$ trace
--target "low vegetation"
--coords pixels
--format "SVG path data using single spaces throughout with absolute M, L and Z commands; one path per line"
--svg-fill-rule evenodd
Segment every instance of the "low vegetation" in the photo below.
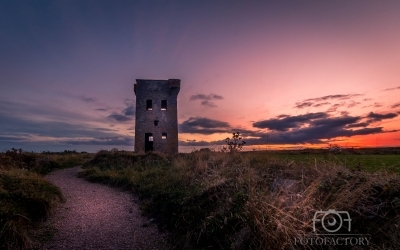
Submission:
M 384 168 L 380 165 L 366 168 L 371 155 L 343 163 L 344 152 L 311 151 L 304 153 L 297 151 L 283 153 L 271 152 L 233 152 L 226 153 L 203 150 L 171 157 L 158 154 L 135 154 L 131 152 L 114 150 L 98 152 L 93 159 L 84 165 L 85 170 L 81 176 L 95 182 L 99 182 L 134 190 L 142 199 L 142 209 L 163 228 L 173 232 L 171 240 L 177 249 L 193 248 L 200 249 L 210 248 L 215 249 L 320 249 L 320 246 L 302 244 L 300 239 L 315 237 L 315 233 L 325 233 L 321 222 L 322 212 L 331 209 L 348 212 L 351 217 L 351 233 L 364 235 L 371 238 L 369 244 L 372 249 L 400 249 L 400 178 L 397 172 L 400 161 L 400 155 L 392 152 Z M 319 223 L 313 221 L 314 215 L 318 215 Z M 300 159 L 295 158 L 297 154 L 307 156 Z M 334 245 L 323 248 L 337 249 Z M 385 156 L 380 156 L 381 161 L 385 161 Z
M 24 152 L 20 149 L 12 149 L 0 154 L 0 249 L 26 249 L 30 247 L 34 241 L 32 232 L 50 213 L 56 202 L 63 201 L 63 195 L 57 187 L 44 180 L 42 174 L 46 174 L 55 169 L 64 168 L 80 165 L 92 156 L 85 153 L 81 154 L 74 151 L 66 151 L 62 153 L 54 153 L 44 152 L 40 154 L 36 153 Z
M 71 151 L 60 153 L 44 152 L 40 154 L 14 149 L 0 155 L 0 249 L 20 249 L 29 248 L 34 239 L 31 232 L 51 211 L 55 203 L 64 199 L 58 188 L 45 181 L 41 176 L 55 169 L 71 167 L 86 162 L 81 176 L 91 181 L 99 182 L 132 190 L 141 197 L 141 207 L 145 213 L 156 221 L 162 229 L 172 231 L 171 242 L 177 249 L 204 248 L 219 249 L 320 249 L 320 246 L 305 244 L 303 239 L 315 237 L 315 233 L 325 233 L 321 221 L 323 212 L 331 209 L 348 213 L 351 217 L 351 233 L 364 235 L 371 238 L 370 249 L 400 249 L 400 170 L 400 153 L 398 149 L 365 150 L 322 150 L 239 152 L 241 147 L 234 147 L 223 152 L 215 152 L 205 149 L 186 154 L 167 156 L 153 153 L 141 154 L 117 150 L 99 151 L 96 155 Z M 318 224 L 313 221 L 316 214 L 320 214 Z M 335 245 L 323 247 L 328 248 L 336 249 Z

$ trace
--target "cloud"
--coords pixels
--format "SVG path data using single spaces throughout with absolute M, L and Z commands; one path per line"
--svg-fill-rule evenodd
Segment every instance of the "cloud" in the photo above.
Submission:
M 69 111 L 58 105 L 40 105 L 34 102 L 32 103 L 24 102 L 27 100 L 8 101 L 0 100 L 0 124 L 1 122 L 1 117 L 14 117 L 23 119 L 28 120 L 33 120 L 44 119 L 54 121 L 72 121 L 70 120 L 79 121 L 86 121 L 90 119 L 87 114 L 73 111 Z
M 324 102 L 322 103 L 314 104 L 313 107 L 318 107 L 326 105 L 327 105 L 331 104 L 328 102 Z
M 230 127 L 230 125 L 226 122 L 199 117 L 190 117 L 190 118 L 182 123 L 183 124 L 193 127 L 214 128 L 221 127 Z
M 123 115 L 125 114 L 120 114 L 116 112 L 114 112 L 110 115 L 106 117 L 108 118 L 119 122 L 124 122 L 133 120 L 133 118 L 129 116 Z
M 340 127 L 336 127 L 328 126 L 326 123 L 325 125 L 314 127 L 309 127 L 297 129 L 291 131 L 281 132 L 274 132 L 259 134 L 259 138 L 245 138 L 246 144 L 247 145 L 278 144 L 302 144 L 306 143 L 315 144 L 320 144 L 325 143 L 329 140 L 339 136 L 344 137 L 349 137 L 357 135 L 363 135 L 379 133 L 384 133 L 382 127 L 374 128 L 365 128 L 357 130 L 347 130 Z
M 4 135 L 0 135 L 0 141 L 5 142 L 19 142 L 24 141 L 26 140 L 26 136 Z
M 214 142 L 200 141 L 192 140 L 189 140 L 185 141 L 180 141 L 178 142 L 180 146 L 207 146 L 213 145 L 217 144 Z
M 30 148 L 35 149 L 42 148 L 48 150 L 52 150 L 69 148 L 70 145 L 124 145 L 131 146 L 132 137 L 126 137 L 119 135 L 117 131 L 109 128 L 90 127 L 84 123 L 78 123 L 73 120 L 70 122 L 39 120 L 26 119 L 21 117 L 14 117 L 2 114 L 0 114 L 0 150 L 12 147 L 21 148 Z
M 335 104 L 330 107 L 327 111 L 327 112 L 332 113 L 332 112 L 336 112 L 338 108 L 344 105 L 344 103 L 340 103 L 342 104 Z
M 305 99 L 304 101 L 296 103 L 295 108 L 300 109 L 310 107 L 320 107 L 322 106 L 331 104 L 331 102 L 326 102 L 329 100 L 345 100 L 354 98 L 360 96 L 362 96 L 362 94 L 350 94 L 346 95 L 330 95 L 314 98 Z M 346 105 L 346 102 L 342 102 L 339 104 L 335 104 L 327 111 L 330 112 L 334 112 L 341 106 L 342 106 Z M 355 102 L 353 99 L 349 104 L 347 104 L 347 108 L 351 108 L 355 106 L 360 104 L 360 102 Z
M 375 122 L 380 121 L 384 119 L 389 119 L 399 116 L 395 113 L 379 114 L 378 114 L 371 112 L 367 115 L 367 118 L 369 118 L 369 122 Z
M 264 120 L 252 123 L 253 127 L 260 128 L 264 129 L 267 128 L 271 130 L 282 131 L 287 131 L 288 129 L 301 127 L 300 126 L 303 124 L 310 121 L 310 120 L 319 118 L 323 118 L 327 117 L 327 114 L 322 112 L 317 112 L 319 113 L 311 113 L 303 115 L 293 116 L 289 116 L 279 119 L 272 119 Z
M 350 105 L 349 103 L 347 107 L 347 108 L 351 108 L 356 106 L 362 103 L 359 102 L 351 101 Z
M 217 107 L 217 105 L 212 102 L 208 101 L 203 101 L 202 100 L 201 105 L 208 107 Z
M 99 108 L 94 110 L 103 111 L 108 111 L 108 109 L 103 108 Z
M 365 128 L 357 130 L 348 130 L 343 128 L 328 124 L 322 124 L 324 125 L 307 127 L 284 132 L 276 132 L 266 133 L 258 138 L 244 139 L 248 145 L 275 144 L 301 144 L 308 143 L 315 144 L 326 143 L 327 140 L 332 139 L 336 137 L 349 137 L 357 135 L 363 135 L 379 133 L 383 133 L 382 127 L 372 128 Z M 388 132 L 393 132 L 391 131 L 385 131 Z
M 135 116 L 135 107 L 134 105 L 130 105 L 127 107 L 122 111 L 123 115 L 132 117 Z
M 333 140 L 338 140 L 338 137 L 350 137 L 360 135 L 365 135 L 394 132 L 399 130 L 384 131 L 382 127 L 368 127 L 369 121 L 362 121 L 367 117 L 343 115 L 338 117 L 331 117 L 326 113 L 320 112 L 318 113 L 312 113 L 294 116 L 280 115 L 276 118 L 259 121 L 253 123 L 253 127 L 263 129 L 267 128 L 271 131 L 257 131 L 230 127 L 228 123 L 204 118 L 191 118 L 182 123 L 187 131 L 195 133 L 208 134 L 223 132 L 240 132 L 246 142 L 246 145 L 281 144 L 324 144 Z M 225 140 L 218 140 L 210 142 L 198 141 L 192 141 L 180 142 L 180 145 L 191 146 L 223 145 Z M 382 115 L 374 114 L 372 116 L 378 119 L 388 119 L 394 114 L 388 115 Z
M 355 122 L 359 121 L 360 117 L 357 117 L 346 116 L 342 117 L 338 117 L 321 119 L 310 121 L 310 124 L 313 126 L 323 126 L 333 128 L 338 127 L 342 127 L 346 125 L 355 123 Z
M 217 133 L 221 133 L 230 132 L 229 127 L 230 129 L 230 127 L 229 123 L 202 117 L 190 117 L 189 119 L 183 122 L 179 125 L 179 133 L 192 133 L 205 134 L 207 135 Z
M 46 116 L 40 117 L 40 120 L 21 117 L 17 117 L 4 114 L 0 111 L 0 150 L 4 150 L 13 147 L 34 150 L 38 150 L 38 149 L 55 151 L 60 150 L 64 150 L 69 147 L 74 143 L 81 145 L 85 144 L 89 146 L 91 141 L 93 145 L 110 145 L 112 140 L 101 139 L 104 138 L 111 138 L 119 137 L 118 131 L 108 128 L 93 127 L 86 122 L 90 120 L 86 116 L 81 119 L 77 119 L 73 116 L 69 116 L 65 122 L 61 121 L 49 121 Z M 125 145 L 128 143 L 124 143 L 113 140 L 115 145 Z
M 96 125 L 92 125 L 96 118 L 83 113 L 67 111 L 53 105 L 49 106 L 43 106 L 32 104 L 5 101 L 0 100 L 0 150 L 4 150 L 11 147 L 36 150 L 40 149 L 47 150 L 62 150 L 73 147 L 70 145 L 94 145 L 92 146 L 124 145 L 131 146 L 133 142 L 129 142 L 133 137 L 126 137 L 118 134 L 118 130 L 106 127 L 99 127 Z M 126 107 L 126 113 L 129 113 L 129 107 Z M 104 123 L 104 117 L 99 120 Z
M 54 105 L 46 106 L 43 105 L 4 101 L 0 100 L 0 132 L 7 132 L 8 134 L 23 133 L 60 137 L 65 136 L 73 136 L 77 135 L 82 136 L 102 136 L 98 132 L 97 128 L 92 128 L 86 124 L 98 121 L 96 117 L 91 116 L 83 112 L 74 112 L 63 109 Z M 104 117 L 98 120 L 104 121 Z
M 314 104 L 311 102 L 297 102 L 295 106 L 295 108 L 300 109 L 312 106 Z
M 77 123 L 74 121 L 69 122 L 57 121 L 37 120 L 27 119 L 20 117 L 14 117 L 10 116 L 0 115 L 0 131 L 7 131 L 8 134 L 17 135 L 38 135 L 46 137 L 57 137 L 55 138 L 64 137 L 97 137 L 114 135 L 116 134 L 109 131 L 103 131 L 96 128 L 92 128 L 87 125 L 83 123 Z
M 135 116 L 136 106 L 135 101 L 131 99 L 125 99 L 124 102 L 127 107 L 121 112 L 126 116 L 133 116 L 131 117 Z
M 400 107 L 400 102 L 397 103 L 392 105 L 391 108 L 394 108 L 392 109 Z
M 387 91 L 400 89 L 400 86 L 391 88 L 389 88 L 382 91 Z
M 314 101 L 316 102 L 330 100 L 334 99 L 343 100 L 353 98 L 358 96 L 362 96 L 362 94 L 349 94 L 347 95 L 329 95 L 321 97 L 315 98 L 306 99 L 305 101 Z
M 204 106 L 208 107 L 212 107 L 213 108 L 218 106 L 211 100 L 220 100 L 224 99 L 222 96 L 214 94 L 204 95 L 206 94 L 198 94 L 196 95 L 192 95 L 189 100 L 192 101 L 201 100 L 201 105 Z
M 134 146 L 133 140 L 134 141 L 133 137 L 123 136 L 114 136 L 92 137 L 81 137 L 61 138 L 53 137 L 51 138 L 47 137 L 43 137 L 32 135 L 20 134 L 22 135 L 8 136 L 0 135 L 0 142 L 13 143 L 18 143 L 18 145 L 39 144 L 49 144 L 56 145 L 54 144 L 67 146 L 70 145 L 93 145 L 116 146 Z M 34 136 L 37 139 L 33 140 Z
M 88 102 L 89 103 L 97 101 L 97 98 L 91 97 L 89 97 L 85 95 L 78 95 L 66 92 L 60 91 L 61 92 L 57 92 L 61 95 L 66 97 L 80 100 L 84 102 Z
M 361 107 L 364 108 L 371 107 L 375 108 L 379 108 L 383 106 L 383 104 L 382 103 L 374 102 L 376 103 L 366 106 Z
M 63 143 L 71 145 L 96 145 L 115 146 L 132 146 L 134 145 L 133 141 L 134 143 L 133 137 L 121 136 L 114 136 L 112 137 L 102 137 L 86 139 L 71 139 L 63 141 Z
M 359 135 L 364 135 L 380 133 L 395 132 L 395 130 L 391 131 L 384 131 L 382 127 L 368 128 L 369 122 L 360 122 L 366 117 L 344 115 L 337 117 L 331 117 L 326 114 L 328 113 L 313 113 L 294 116 L 285 116 L 281 119 L 270 119 L 253 123 L 253 127 L 267 128 L 273 131 L 265 132 L 255 131 L 248 135 L 252 137 L 245 140 L 248 145 L 275 144 L 301 144 L 308 143 L 315 144 L 326 143 L 329 141 L 338 137 L 349 137 Z M 383 116 L 386 118 L 393 116 L 393 114 Z M 354 128 L 361 128 L 359 129 L 352 129 Z
M 85 102 L 94 102 L 98 99 L 90 97 L 80 96 L 80 99 Z
M 196 94 L 198 95 L 193 95 L 190 97 L 190 101 L 199 100 L 222 100 L 223 98 L 222 96 L 214 94 L 204 95 L 206 94 Z
M 124 122 L 133 120 L 135 116 L 135 109 L 136 109 L 135 105 L 132 100 L 126 99 L 124 102 L 127 107 L 123 109 L 120 113 L 118 112 L 114 112 L 110 115 L 106 117 L 108 118 L 119 122 Z
M 347 124 L 346 127 L 347 128 L 364 127 L 365 127 L 369 125 L 370 124 L 366 122 L 362 122 L 361 123 Z

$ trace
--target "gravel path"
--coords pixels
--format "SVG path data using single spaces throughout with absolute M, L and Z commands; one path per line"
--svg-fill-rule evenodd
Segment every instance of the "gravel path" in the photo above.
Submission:
M 46 179 L 59 187 L 66 198 L 66 202 L 59 205 L 56 209 L 53 216 L 49 219 L 49 223 L 56 227 L 57 232 L 52 240 L 38 249 L 171 249 L 166 244 L 166 235 L 159 232 L 156 226 L 147 219 L 142 216 L 137 204 L 137 200 L 131 193 L 125 192 L 100 184 L 91 183 L 80 178 L 76 178 L 76 174 L 81 170 L 80 166 L 68 169 L 58 170 L 53 172 L 46 176 Z

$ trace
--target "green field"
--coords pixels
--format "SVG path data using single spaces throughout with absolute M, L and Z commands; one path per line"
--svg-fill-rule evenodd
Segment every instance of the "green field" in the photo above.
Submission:
M 316 154 L 283 154 L 274 154 L 271 156 L 287 162 L 293 161 L 299 164 L 301 163 L 309 165 L 339 165 L 347 167 L 352 170 L 362 170 L 370 172 L 375 172 L 380 170 L 393 172 L 400 173 L 400 155 L 357 155 L 353 154 L 345 155 L 336 155 L 330 154 L 326 155 Z

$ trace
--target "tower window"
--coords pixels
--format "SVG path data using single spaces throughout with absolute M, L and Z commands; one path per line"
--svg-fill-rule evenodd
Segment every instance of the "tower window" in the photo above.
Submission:
M 162 100 L 161 103 L 161 110 L 167 110 L 167 100 Z
M 167 133 L 162 133 L 162 139 L 167 139 Z
M 158 126 L 159 120 L 154 120 L 154 126 Z
M 152 110 L 152 100 L 147 100 L 146 103 L 146 109 L 148 110 Z

